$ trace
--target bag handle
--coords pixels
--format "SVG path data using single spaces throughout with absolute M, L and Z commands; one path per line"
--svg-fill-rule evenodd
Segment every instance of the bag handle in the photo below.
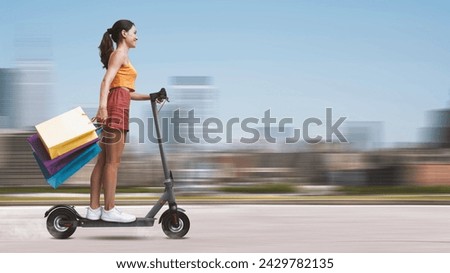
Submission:
M 98 118 L 94 117 L 92 119 L 91 117 L 91 122 L 96 128 L 96 130 L 98 134 L 102 132 L 104 124 L 102 123 L 97 122 L 96 123 L 97 119 Z

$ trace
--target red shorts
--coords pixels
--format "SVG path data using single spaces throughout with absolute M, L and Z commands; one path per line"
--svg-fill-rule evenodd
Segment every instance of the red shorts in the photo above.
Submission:
M 108 117 L 106 121 L 106 126 L 110 128 L 123 130 L 128 131 L 129 129 L 129 113 L 131 97 L 129 90 L 121 87 L 117 87 L 110 90 L 108 95 L 107 106 Z

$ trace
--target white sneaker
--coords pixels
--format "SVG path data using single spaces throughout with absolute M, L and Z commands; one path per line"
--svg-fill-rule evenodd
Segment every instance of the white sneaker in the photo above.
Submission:
M 102 215 L 101 213 L 101 218 L 103 221 L 114 222 L 127 223 L 132 222 L 136 220 L 136 216 L 126 213 L 122 212 L 115 207 L 110 210 L 103 210 Z
M 87 210 L 86 218 L 90 220 L 99 220 L 101 218 L 102 212 L 102 208 L 100 207 L 96 208 L 98 209 L 93 209 L 90 207 L 88 207 Z

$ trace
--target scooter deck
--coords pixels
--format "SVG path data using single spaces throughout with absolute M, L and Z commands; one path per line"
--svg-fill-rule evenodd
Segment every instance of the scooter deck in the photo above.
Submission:
M 78 220 L 77 226 L 84 227 L 136 227 L 149 226 L 153 226 L 156 218 L 137 218 L 136 221 L 128 223 L 109 222 L 101 220 L 91 220 L 84 218 L 82 218 Z

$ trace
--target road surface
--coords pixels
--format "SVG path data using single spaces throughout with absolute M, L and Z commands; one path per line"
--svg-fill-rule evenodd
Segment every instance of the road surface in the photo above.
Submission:
M 24 252 L 81 253 L 90 252 L 113 253 L 194 253 L 198 252 L 209 253 L 278 253 L 282 252 L 297 253 L 381 253 L 388 252 L 425 253 L 450 252 L 450 206 L 362 206 L 280 205 L 179 205 L 186 210 L 191 222 L 191 228 L 185 239 L 178 240 L 168 239 L 164 234 L 159 224 L 152 227 L 114 228 L 78 228 L 71 238 L 64 240 L 56 240 L 47 232 L 44 213 L 49 207 L 35 206 L 0 207 L 0 252 L 20 253 Z M 141 216 L 145 215 L 149 208 L 141 206 L 124 206 L 122 210 Z M 80 214 L 84 215 L 86 207 L 75 207 Z

